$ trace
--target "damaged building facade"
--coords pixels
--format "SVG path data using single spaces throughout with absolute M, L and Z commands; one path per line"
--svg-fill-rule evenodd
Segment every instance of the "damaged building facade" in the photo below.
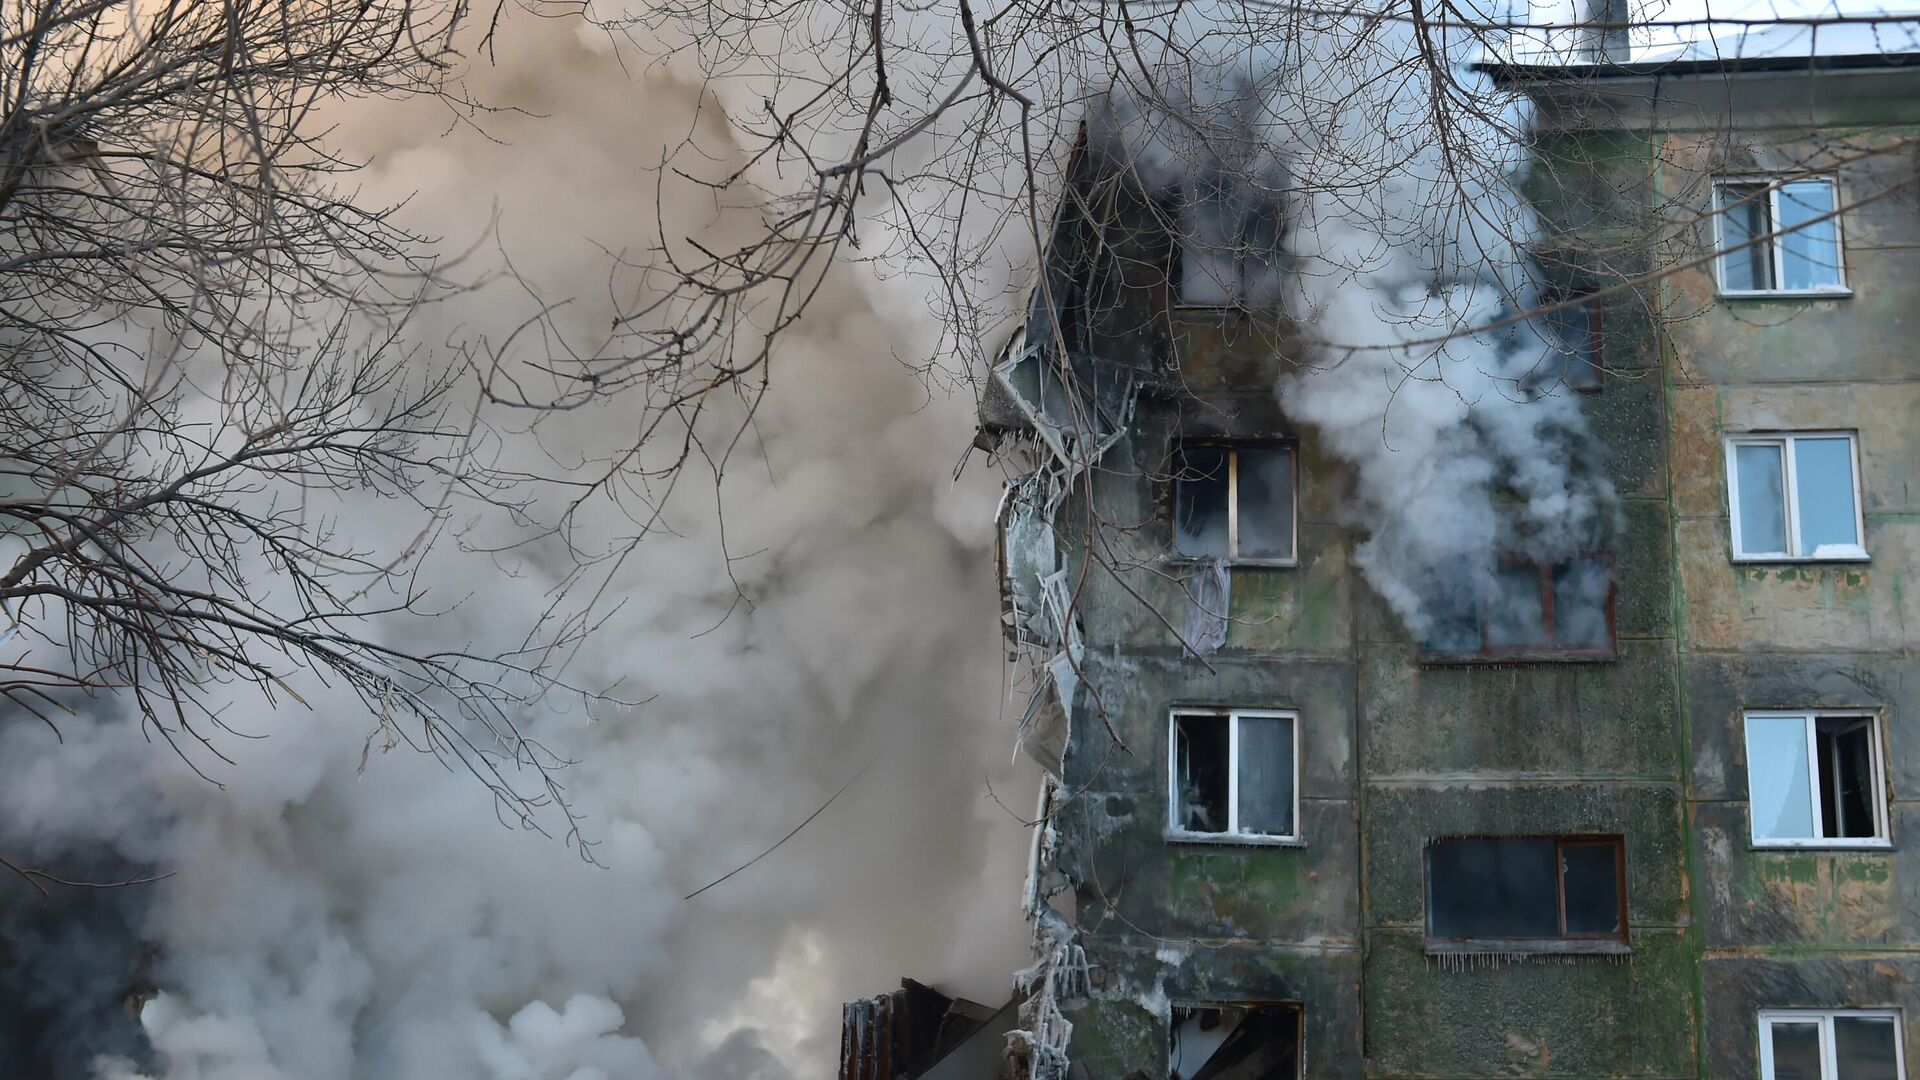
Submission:
M 1502 612 L 1469 608 L 1415 638 L 1355 568 L 1349 470 L 1277 403 L 1275 383 L 1307 351 L 1284 321 L 1236 308 L 1234 260 L 1183 252 L 1182 226 L 1107 228 L 1102 223 L 1187 221 L 1085 157 L 1058 221 L 1036 316 L 1005 356 L 983 413 L 983 439 L 1024 472 L 1001 507 L 1005 621 L 1037 688 L 1020 737 L 1051 770 L 1027 897 L 1041 955 L 1023 977 L 1015 1071 L 1103 1080 L 1504 1076 L 1886 1080 L 1916 1076 L 1909 1023 L 1920 1011 L 1920 864 L 1911 850 L 1920 767 L 1920 360 L 1911 329 L 1920 298 L 1920 216 L 1912 183 L 1920 124 L 1920 71 L 1909 56 L 1609 65 L 1585 74 L 1507 67 L 1497 77 L 1538 101 L 1539 160 L 1528 189 L 1547 226 L 1535 253 L 1566 359 L 1545 393 L 1577 395 L 1621 511 L 1606 547 L 1551 564 L 1501 563 Z

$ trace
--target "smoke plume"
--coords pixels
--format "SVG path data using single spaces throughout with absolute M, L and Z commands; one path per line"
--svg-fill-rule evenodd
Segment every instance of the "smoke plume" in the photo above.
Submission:
M 13 717 L 0 733 L 0 843 L 11 856 L 109 881 L 156 869 L 170 879 L 86 896 L 8 887 L 0 970 L 21 1022 L 0 1028 L 0 1057 L 54 1075 L 220 1080 L 422 1077 L 782 1080 L 831 1072 L 840 1000 L 889 989 L 904 974 L 997 1003 L 1026 950 L 1017 908 L 1025 831 L 984 797 L 987 779 L 1027 800 L 1032 780 L 1007 768 L 990 552 L 995 487 L 978 467 L 952 481 L 973 425 L 971 396 L 913 376 L 894 357 L 925 354 L 933 326 L 881 301 L 868 273 L 837 270 L 777 354 L 778 376 L 720 486 L 696 473 L 665 500 L 663 523 L 613 579 L 606 623 L 569 665 L 568 679 L 638 703 L 587 707 L 555 693 L 518 721 L 570 766 L 559 773 L 601 867 L 558 839 L 501 827 L 485 789 L 430 757 L 390 744 L 351 694 L 307 684 L 277 707 L 238 692 L 222 714 L 230 765 L 202 754 L 205 781 L 106 701 L 81 702 L 58 744 L 45 727 Z M 406 223 L 461 246 L 497 223 L 500 246 L 545 298 L 574 298 L 552 325 L 589 343 L 616 315 L 607 251 L 638 255 L 658 243 L 653 176 L 664 150 L 696 131 L 709 152 L 726 144 L 698 87 L 661 68 L 638 75 L 571 23 L 510 20 L 514 46 L 471 77 L 477 97 L 516 108 L 452 130 L 432 102 L 356 104 L 332 116 L 381 197 L 411 198 Z M 506 649 L 549 602 L 563 560 L 493 558 L 446 548 L 428 561 L 423 582 L 439 617 L 404 631 L 449 648 Z M 496 452 L 549 471 L 632 440 L 632 421 L 616 401 L 504 439 Z M 413 330 L 421 342 L 503 340 L 534 303 L 506 279 L 422 313 Z M 759 225 L 758 209 L 680 190 L 660 216 L 691 236 Z M 418 525 L 351 498 L 329 510 L 352 535 L 400 548 Z M 871 762 L 875 762 L 806 832 L 695 902 L 681 897 L 755 856 Z M 580 523 L 580 543 L 609 542 L 633 527 L 611 507 Z M 484 249 L 461 272 L 498 270 Z

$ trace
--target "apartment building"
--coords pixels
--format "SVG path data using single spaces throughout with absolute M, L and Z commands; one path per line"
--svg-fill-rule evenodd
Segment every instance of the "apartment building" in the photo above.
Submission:
M 1896 1080 L 1916 1076 L 1910 1024 L 1920 1009 L 1920 866 L 1913 851 L 1920 772 L 1920 200 L 1920 68 L 1911 57 L 1860 54 L 1496 70 L 1497 78 L 1538 101 L 1540 148 L 1528 189 L 1547 226 L 1536 253 L 1564 360 L 1536 390 L 1577 397 L 1620 510 L 1604 546 L 1552 564 L 1502 562 L 1494 596 L 1461 606 L 1416 640 L 1355 568 L 1348 469 L 1277 404 L 1275 381 L 1306 349 L 1284 321 L 1236 305 L 1247 267 L 1182 250 L 1181 215 L 1086 162 L 1056 228 L 1045 297 L 982 411 L 983 444 L 1048 463 L 1012 494 L 1002 521 L 1008 634 L 1041 660 L 1022 739 L 1055 773 L 1029 897 L 1041 924 L 1043 985 L 1028 1003 L 1026 1069 L 1049 1044 L 1088 1080 L 1495 1076 Z M 1054 376 L 1063 346 L 1074 386 Z

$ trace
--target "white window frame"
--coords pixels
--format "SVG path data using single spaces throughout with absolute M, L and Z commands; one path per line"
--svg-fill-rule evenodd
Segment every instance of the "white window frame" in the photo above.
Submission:
M 1833 192 L 1833 206 L 1842 211 L 1841 195 L 1836 178 L 1830 175 L 1784 177 L 1748 174 L 1716 177 L 1713 185 L 1714 269 L 1718 295 L 1725 297 L 1843 297 L 1853 295 L 1846 273 L 1846 244 L 1843 225 L 1845 212 L 1837 213 L 1831 220 L 1834 226 L 1836 266 L 1839 280 L 1837 284 L 1805 289 L 1772 288 L 1768 289 L 1733 289 L 1726 285 L 1726 240 L 1724 224 L 1731 201 L 1725 197 L 1728 186 L 1767 185 L 1768 231 L 1762 242 L 1768 250 L 1773 282 L 1784 281 L 1783 257 L 1779 240 L 1783 234 L 1780 226 L 1779 197 L 1786 185 L 1813 182 L 1825 183 Z
M 1794 431 L 1744 433 L 1727 436 L 1724 453 L 1727 484 L 1732 560 L 1745 563 L 1814 562 L 1865 562 L 1871 560 L 1865 544 L 1866 536 L 1858 433 L 1854 431 Z M 1845 438 L 1849 445 L 1857 546 L 1855 553 L 1818 556 L 1802 551 L 1796 459 L 1792 444 L 1803 439 L 1825 439 Z M 1776 445 L 1781 447 L 1788 552 L 1744 552 L 1741 524 L 1737 447 L 1745 445 Z
M 1186 842 L 1297 846 L 1305 843 L 1300 803 L 1301 725 L 1299 713 L 1295 710 L 1207 707 L 1174 707 L 1168 711 L 1167 730 L 1166 835 L 1168 839 Z M 1292 736 L 1292 834 L 1244 833 L 1239 830 L 1240 773 L 1239 769 L 1240 717 L 1289 719 Z M 1178 719 L 1183 716 L 1218 717 L 1228 723 L 1228 823 L 1225 833 L 1189 832 L 1179 824 Z
M 1756 849 L 1789 848 L 1842 849 L 1888 849 L 1892 847 L 1885 781 L 1885 729 L 1878 709 L 1853 709 L 1779 710 L 1747 710 L 1742 717 L 1742 738 L 1746 749 L 1748 777 L 1749 833 L 1752 847 Z M 1757 833 L 1752 808 L 1752 784 L 1753 752 L 1746 721 L 1753 719 L 1802 719 L 1806 743 L 1809 789 L 1816 833 L 1824 833 L 1825 823 L 1821 795 L 1818 761 L 1817 720 L 1821 718 L 1854 718 L 1865 717 L 1870 723 L 1870 762 L 1872 791 L 1870 802 L 1875 818 L 1875 835 L 1870 837 L 1829 837 L 1821 835 L 1805 838 L 1760 837 Z
M 1194 440 L 1175 442 L 1176 453 L 1182 454 L 1189 449 L 1219 449 L 1228 452 L 1228 553 L 1224 560 L 1229 564 L 1239 566 L 1290 568 L 1299 564 L 1299 512 L 1301 477 L 1298 448 L 1296 444 Z M 1239 554 L 1239 455 L 1246 450 L 1281 452 L 1288 456 L 1292 477 L 1289 517 L 1291 558 L 1245 558 Z M 1179 526 L 1177 485 L 1184 482 L 1176 473 L 1174 483 L 1176 488 L 1172 502 L 1174 518 L 1172 525 L 1177 547 Z M 1202 557 L 1176 552 L 1176 558 L 1195 562 Z
M 1904 1024 L 1901 1009 L 1762 1009 L 1758 1013 L 1760 1080 L 1776 1080 L 1772 1046 L 1771 1029 L 1775 1022 L 1798 1023 L 1818 1021 L 1823 1080 L 1837 1080 L 1839 1075 L 1833 1020 L 1839 1017 L 1856 1017 L 1892 1020 L 1895 1037 L 1896 1078 L 1906 1080 L 1904 1040 Z

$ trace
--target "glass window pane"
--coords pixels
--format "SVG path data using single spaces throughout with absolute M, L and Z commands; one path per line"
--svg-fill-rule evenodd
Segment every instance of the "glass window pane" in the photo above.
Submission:
M 1787 554 L 1782 449 L 1781 444 L 1738 444 L 1735 449 L 1737 474 L 1738 518 L 1740 529 L 1740 554 Z
M 1799 438 L 1793 441 L 1799 511 L 1800 553 L 1814 556 L 1833 555 L 1855 552 L 1860 548 L 1854 500 L 1852 439 L 1846 437 Z
M 1874 807 L 1873 767 L 1871 745 L 1872 720 L 1865 717 L 1823 717 L 1816 720 L 1816 751 L 1824 836 L 1839 838 L 1870 838 L 1877 834 L 1878 822 Z
M 1816 224 L 1805 224 L 1811 220 L 1832 213 L 1834 209 L 1834 186 L 1827 181 L 1806 181 L 1784 185 L 1775 196 L 1779 210 L 1782 269 L 1782 288 L 1800 290 L 1839 286 L 1841 282 L 1837 219 L 1829 218 Z
M 1238 451 L 1239 542 L 1236 557 L 1252 559 L 1292 559 L 1294 552 L 1294 456 L 1290 449 L 1278 448 L 1251 448 Z
M 1176 451 L 1173 462 L 1175 485 L 1175 550 L 1182 555 L 1200 557 L 1209 556 L 1224 557 L 1228 556 L 1228 450 L 1218 447 L 1183 447 Z
M 1495 593 L 1488 599 L 1487 622 L 1487 639 L 1490 646 L 1505 647 L 1547 644 L 1541 570 L 1535 564 L 1503 564 L 1495 570 Z
M 1222 716 L 1192 714 L 1175 716 L 1175 800 L 1172 817 L 1176 827 L 1189 832 L 1224 832 L 1228 829 L 1229 769 L 1228 720 Z
M 1621 933 L 1619 883 L 1619 847 L 1612 843 L 1568 843 L 1561 846 L 1564 880 L 1566 932 L 1570 935 L 1616 935 Z
M 1294 835 L 1293 757 L 1294 741 L 1291 717 L 1239 717 L 1239 827 L 1241 832 L 1285 836 Z
M 1822 1074 L 1822 1069 L 1818 1021 L 1772 1021 L 1770 1027 L 1773 1071 L 1771 1080 L 1827 1080 Z
M 1727 253 L 1721 257 L 1723 288 L 1733 291 L 1772 289 L 1771 251 L 1769 242 L 1765 239 L 1740 247 L 1770 232 L 1768 197 L 1760 185 L 1728 185 L 1720 188 L 1722 246 Z
M 1834 1036 L 1839 1080 L 1898 1080 L 1897 1051 L 1894 1017 L 1839 1016 L 1834 1018 Z
M 1605 648 L 1610 641 L 1607 606 L 1611 583 L 1610 571 L 1598 559 L 1581 559 L 1553 568 L 1554 608 L 1554 641 L 1561 646 L 1573 648 Z
M 1460 939 L 1555 938 L 1559 936 L 1557 845 L 1552 838 L 1448 838 L 1434 841 L 1428 847 L 1428 933 L 1435 938 Z
M 1750 802 L 1754 839 L 1811 838 L 1816 835 L 1807 759 L 1806 720 L 1802 717 L 1749 717 L 1746 722 Z

